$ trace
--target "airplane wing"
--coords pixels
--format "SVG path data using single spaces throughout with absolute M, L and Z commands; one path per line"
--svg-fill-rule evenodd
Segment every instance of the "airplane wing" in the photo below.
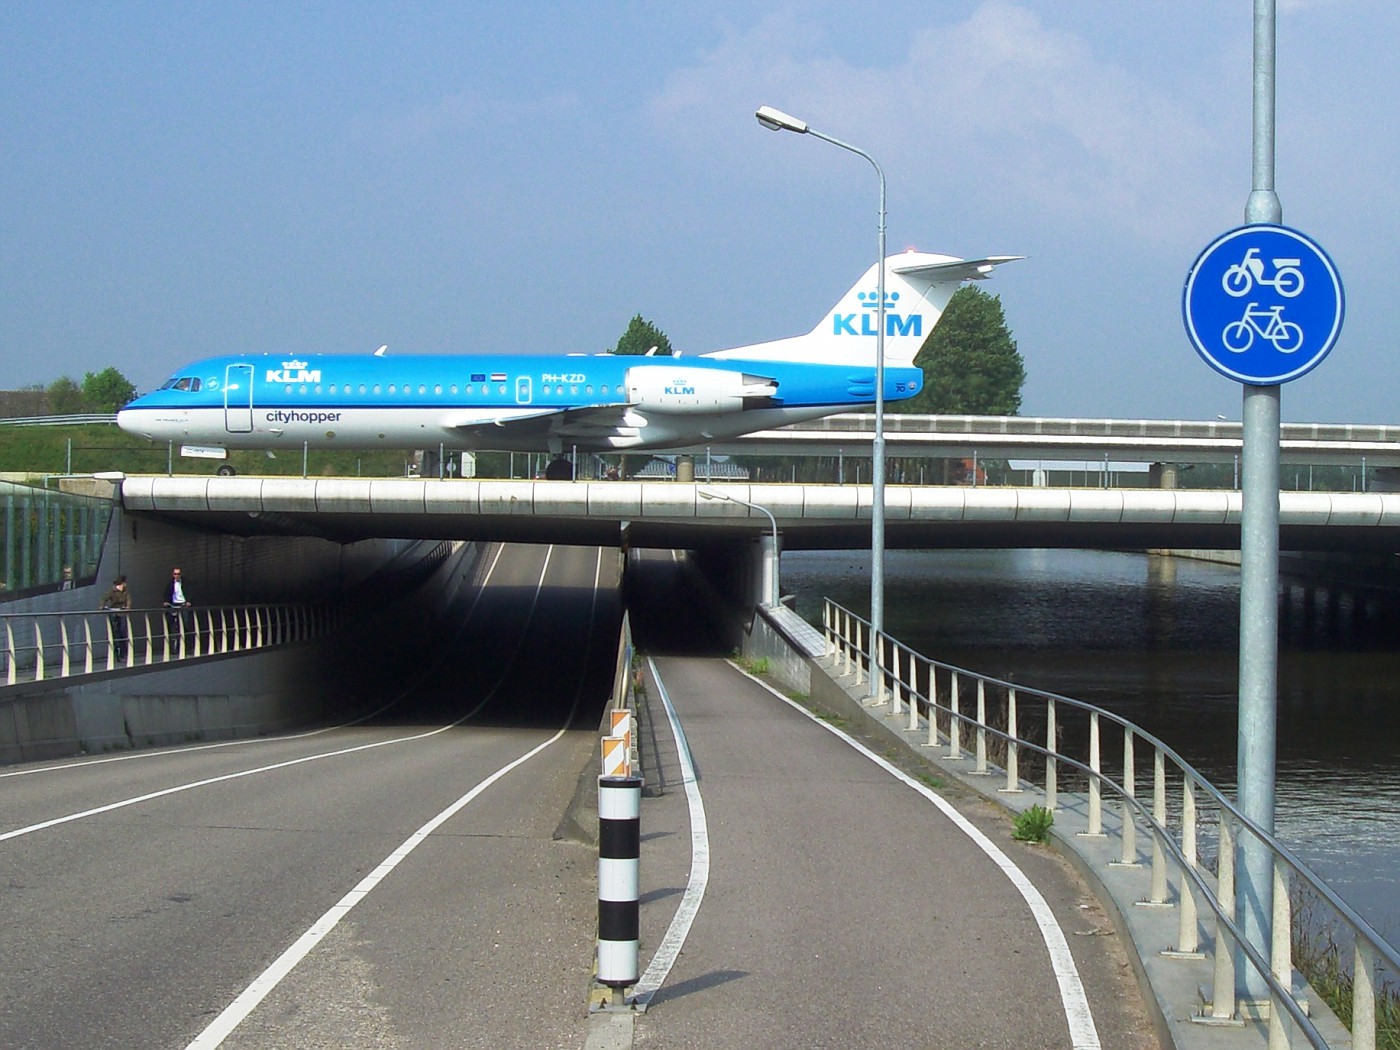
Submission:
M 465 434 L 472 434 L 485 439 L 493 435 L 500 436 L 503 430 L 513 435 L 534 437 L 553 436 L 582 439 L 602 437 L 608 435 L 635 435 L 647 421 L 631 412 L 632 405 L 620 404 L 566 409 L 543 408 L 503 410 L 495 413 L 473 413 L 445 420 L 444 425 Z
M 997 256 L 973 260 L 957 260 L 945 263 L 917 264 L 907 266 L 893 265 L 889 268 L 891 272 L 903 275 L 913 275 L 936 283 L 957 282 L 968 280 L 983 280 L 990 276 L 995 267 L 1008 262 L 1021 260 L 1025 258 L 1021 256 Z

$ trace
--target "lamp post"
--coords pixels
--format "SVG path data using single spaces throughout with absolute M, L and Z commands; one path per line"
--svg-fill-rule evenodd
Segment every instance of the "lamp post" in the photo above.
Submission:
M 696 489 L 702 499 L 712 500 L 716 499 L 736 503 L 761 512 L 768 517 L 771 526 L 772 542 L 771 576 L 769 589 L 768 602 L 774 608 L 780 604 L 779 559 L 780 555 L 778 530 L 774 515 L 766 507 L 723 493 Z
M 875 430 L 872 445 L 872 512 L 870 621 L 871 625 L 871 689 L 876 690 L 878 639 L 883 632 L 884 608 L 885 490 L 884 391 L 885 333 L 886 180 L 881 166 L 871 155 L 855 146 L 813 129 L 805 122 L 765 105 L 756 111 L 756 119 L 769 130 L 808 134 L 862 157 L 874 167 L 879 179 L 880 194 L 878 220 L 876 362 L 875 373 Z

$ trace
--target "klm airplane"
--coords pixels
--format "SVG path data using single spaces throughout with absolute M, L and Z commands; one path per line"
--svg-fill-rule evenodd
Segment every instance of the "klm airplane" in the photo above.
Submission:
M 593 355 L 390 355 L 247 355 L 213 357 L 179 369 L 159 390 L 137 398 L 117 414 L 121 429 L 155 441 L 180 443 L 183 454 L 226 459 L 228 449 L 377 448 L 563 452 L 567 448 L 599 452 L 690 447 L 873 404 L 878 300 L 876 266 L 872 266 L 814 329 L 806 335 L 688 357 Z M 920 390 L 923 377 L 913 358 L 961 283 L 988 277 L 995 266 L 1021 257 L 1003 256 L 974 260 L 911 252 L 886 259 L 885 400 L 908 399 Z

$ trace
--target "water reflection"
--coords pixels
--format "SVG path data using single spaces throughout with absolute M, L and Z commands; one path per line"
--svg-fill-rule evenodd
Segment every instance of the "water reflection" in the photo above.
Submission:
M 1232 567 L 1131 553 L 1032 550 L 1024 551 L 891 551 L 886 558 L 886 622 L 889 633 L 927 656 L 1097 704 L 1129 719 L 1165 741 L 1229 795 L 1235 779 L 1238 618 L 1238 571 Z M 1393 604 L 1293 582 L 1283 588 L 1278 688 L 1277 833 L 1393 943 L 1400 939 L 1400 898 L 1393 881 L 1400 870 L 1400 656 L 1393 645 L 1400 619 Z M 797 594 L 799 612 L 817 622 L 824 595 L 865 616 L 869 606 L 869 559 L 857 552 L 797 552 L 783 555 L 783 590 Z

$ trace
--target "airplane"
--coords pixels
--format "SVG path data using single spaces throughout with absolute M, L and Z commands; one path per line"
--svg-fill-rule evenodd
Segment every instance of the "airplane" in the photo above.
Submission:
M 583 355 L 392 355 L 383 346 L 373 354 L 241 354 L 204 359 L 179 369 L 159 389 L 129 402 L 116 416 L 122 430 L 154 441 L 180 443 L 182 455 L 226 459 L 228 449 L 300 450 L 307 448 L 488 450 L 561 453 L 568 447 L 592 453 L 685 448 L 874 404 L 878 284 L 875 263 L 808 334 L 694 356 Z M 911 251 L 886 258 L 884 399 L 897 402 L 919 392 L 924 375 L 913 359 L 962 282 L 987 278 L 997 266 L 1023 257 L 1005 255 L 973 260 Z M 217 472 L 234 473 L 226 461 Z

